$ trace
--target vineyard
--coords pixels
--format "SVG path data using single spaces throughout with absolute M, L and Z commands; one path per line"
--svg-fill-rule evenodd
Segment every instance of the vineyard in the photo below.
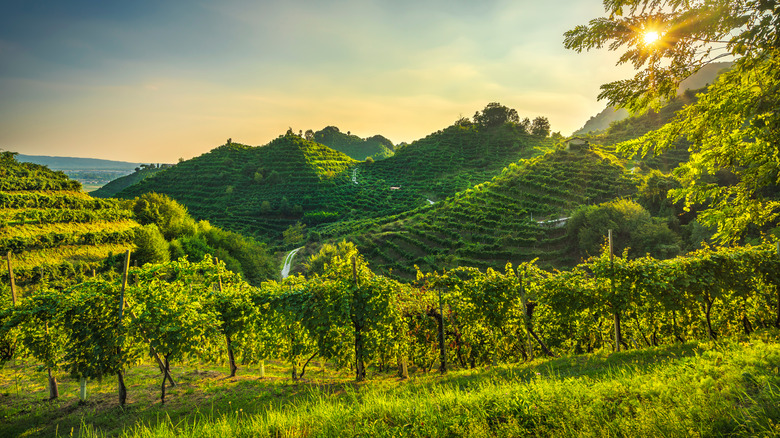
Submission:
M 47 279 L 69 278 L 69 281 L 80 279 L 102 266 L 109 255 L 120 253 L 131 247 L 135 228 L 139 225 L 132 219 L 132 213 L 122 206 L 120 201 L 111 199 L 95 199 L 81 192 L 81 186 L 61 172 L 53 172 L 46 167 L 28 163 L 17 163 L 12 153 L 5 152 L 0 159 L 0 173 L 3 177 L 0 192 L 0 254 L 10 253 L 16 281 L 19 286 L 36 284 Z M 5 285 L 11 280 L 6 269 L 0 276 Z
M 373 162 L 358 162 L 337 151 L 291 134 L 281 137 L 262 147 L 251 147 L 230 143 L 201 156 L 179 164 L 120 192 L 117 196 L 128 198 L 152 191 L 166 194 L 184 204 L 195 218 L 208 220 L 223 227 L 286 248 L 295 247 L 280 242 L 284 231 L 299 222 L 315 232 L 333 222 L 357 221 L 401 214 L 428 204 L 426 198 L 441 199 L 490 179 L 504 167 L 522 158 L 530 158 L 550 149 L 553 140 L 529 135 L 509 125 L 480 131 L 475 127 L 454 125 L 404 147 L 391 157 Z
M 378 270 L 400 279 L 413 279 L 416 274 L 416 266 L 425 272 L 464 266 L 500 269 L 508 262 L 516 264 L 538 258 L 543 266 L 573 266 L 579 259 L 570 244 L 566 228 L 547 221 L 568 217 L 578 205 L 595 204 L 635 193 L 637 182 L 613 157 L 588 150 L 569 151 L 558 150 L 537 158 L 511 165 L 490 181 L 473 187 L 443 201 L 402 214 L 379 219 L 337 223 L 322 228 L 322 236 L 349 236 Z
M 367 370 L 407 377 L 412 373 L 442 372 L 529 361 L 536 357 L 559 357 L 588 352 L 633 350 L 746 335 L 780 326 L 780 254 L 774 245 L 714 250 L 707 249 L 669 260 L 610 258 L 608 251 L 565 272 L 548 272 L 531 263 L 507 266 L 503 272 L 464 267 L 441 273 L 419 274 L 414 282 L 402 283 L 374 274 L 353 246 L 345 245 L 346 250 L 328 260 L 320 273 L 309 277 L 293 276 L 282 282 L 270 281 L 252 288 L 210 256 L 195 264 L 184 260 L 129 269 L 129 251 L 124 276 L 99 276 L 62 290 L 43 287 L 13 303 L 7 287 L 2 287 L 2 360 L 25 356 L 38 362 L 41 370 L 48 370 L 50 398 L 60 397 L 55 376 L 64 373 L 81 382 L 81 395 L 86 400 L 90 380 L 117 379 L 119 405 L 133 397 L 123 383 L 123 374 L 147 357 L 159 365 L 159 402 L 166 403 L 166 393 L 177 384 L 177 366 L 195 360 L 202 364 L 227 364 L 230 377 L 252 364 L 262 370 L 264 360 L 282 359 L 292 382 L 303 379 L 313 360 L 350 371 L 357 382 L 371 377 Z
M 407 365 L 420 369 L 471 368 L 488 364 L 521 362 L 540 355 L 555 356 L 610 349 L 632 349 L 739 335 L 780 325 L 780 295 L 777 289 L 780 258 L 774 245 L 699 251 L 669 260 L 610 258 L 607 253 L 564 272 L 547 272 L 528 262 L 502 271 L 460 268 L 442 273 L 421 274 L 413 283 L 402 283 L 374 274 L 354 248 L 328 260 L 322 273 L 311 277 L 293 276 L 282 282 L 269 281 L 254 289 L 210 257 L 196 264 L 185 260 L 130 269 L 125 280 L 101 276 L 60 291 L 42 288 L 12 305 L 8 291 L 3 293 L 4 350 L 31 355 L 52 369 L 61 367 L 74 376 L 97 378 L 117 373 L 151 351 L 165 365 L 193 356 L 206 363 L 229 363 L 233 375 L 241 364 L 255 363 L 268 358 L 286 358 L 293 381 L 303 376 L 308 363 L 315 357 L 353 370 L 358 381 L 365 379 L 368 363 L 382 370 L 399 367 L 398 373 L 407 374 Z M 87 352 L 103 352 L 97 358 Z

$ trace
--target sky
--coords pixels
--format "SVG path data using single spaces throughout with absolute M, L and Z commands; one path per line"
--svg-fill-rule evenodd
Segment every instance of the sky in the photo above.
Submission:
M 516 109 L 521 117 L 547 116 L 554 131 L 569 135 L 606 106 L 596 99 L 601 84 L 633 75 L 630 67 L 616 66 L 617 53 L 604 51 L 578 53 L 563 48 L 563 32 L 604 14 L 600 0 L 468 0 L 304 0 L 272 1 L 131 0 L 0 0 L 0 149 L 26 154 L 98 158 L 137 162 L 175 162 L 205 153 L 229 139 L 258 147 L 291 129 L 316 131 L 330 125 L 364 138 L 380 133 L 395 143 L 415 141 L 481 109 L 493 101 Z

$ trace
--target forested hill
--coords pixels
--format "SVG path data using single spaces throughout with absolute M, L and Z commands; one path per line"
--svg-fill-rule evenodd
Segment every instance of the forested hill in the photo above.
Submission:
M 393 143 L 388 139 L 380 135 L 375 135 L 371 137 L 364 139 L 350 133 L 351 132 L 343 133 L 335 126 L 329 126 L 321 130 L 313 133 L 307 130 L 307 138 L 341 152 L 357 160 L 362 161 L 370 157 L 374 160 L 379 160 L 392 156 L 394 147 Z
M 576 248 L 567 235 L 566 222 L 556 220 L 569 216 L 579 205 L 594 204 L 634 195 L 639 181 L 620 164 L 617 158 L 588 149 L 569 151 L 561 148 L 537 158 L 511 164 L 493 179 L 433 205 L 393 217 L 335 224 L 323 229 L 323 236 L 330 237 L 348 236 L 377 269 L 401 278 L 414 278 L 416 265 L 425 272 L 465 266 L 500 269 L 508 262 L 515 264 L 539 257 L 541 265 L 558 267 L 575 264 L 578 260 Z
M 384 160 L 359 162 L 327 147 L 289 133 L 266 146 L 254 147 L 235 144 L 225 145 L 194 159 L 185 161 L 119 193 L 119 197 L 132 197 L 149 192 L 164 193 L 185 204 L 192 215 L 200 219 L 206 219 L 225 228 L 282 245 L 283 233 L 298 222 L 314 232 L 326 223 L 379 217 L 402 213 L 428 204 L 427 199 L 441 199 L 490 179 L 509 164 L 551 150 L 553 139 L 532 135 L 513 122 L 485 128 L 471 123 L 454 125 L 404 147 L 395 155 Z M 297 244 L 297 240 L 288 235 L 283 244 L 288 246 Z

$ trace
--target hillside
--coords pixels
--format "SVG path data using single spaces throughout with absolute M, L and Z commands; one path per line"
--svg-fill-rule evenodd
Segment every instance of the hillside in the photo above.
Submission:
M 336 126 L 329 126 L 319 131 L 313 133 L 312 140 L 319 143 L 341 152 L 358 161 L 363 161 L 370 156 L 374 160 L 380 160 L 392 156 L 394 146 L 392 142 L 381 135 L 377 135 L 364 139 L 350 133 L 343 134 Z
M 207 220 L 228 229 L 280 244 L 285 230 L 299 221 L 314 232 L 327 223 L 379 217 L 402 213 L 428 204 L 427 199 L 441 199 L 491 178 L 512 162 L 537 155 L 551 147 L 552 140 L 529 135 L 509 124 L 499 127 L 481 130 L 474 126 L 452 126 L 406 146 L 393 156 L 380 161 L 358 162 L 337 151 L 295 135 L 283 136 L 262 147 L 254 147 L 232 144 L 219 147 L 204 155 L 181 163 L 122 191 L 117 196 L 128 198 L 149 192 L 164 193 L 183 203 L 194 217 Z M 286 246 L 297 243 L 288 239 Z
M 682 81 L 677 91 L 678 96 L 685 94 L 689 90 L 701 91 L 714 81 L 720 73 L 729 68 L 732 64 L 728 62 L 718 62 L 707 64 L 694 74 Z M 589 119 L 584 126 L 573 133 L 572 136 L 579 136 L 591 133 L 596 134 L 600 131 L 607 130 L 612 123 L 621 121 L 628 118 L 631 115 L 624 109 L 619 109 L 609 106 Z
M 119 201 L 96 199 L 84 194 L 79 183 L 68 178 L 64 173 L 52 171 L 41 165 L 17 162 L 13 153 L 4 152 L 0 158 L 0 255 L 12 252 L 15 280 L 21 286 L 36 283 L 45 277 L 55 282 L 59 276 L 67 276 L 69 281 L 81 278 L 100 266 L 109 254 L 119 254 L 132 246 L 133 231 L 138 225 L 132 218 L 132 212 L 120 207 Z M 8 284 L 8 271 L 4 269 L 0 275 L 4 284 Z
M 17 154 L 16 161 L 43 165 L 54 171 L 62 171 L 71 178 L 81 183 L 85 191 L 94 190 L 116 179 L 131 173 L 139 164 L 135 163 L 120 161 L 87 158 L 52 156 L 41 156 Z
M 257 237 L 281 237 L 282 232 L 297 221 L 308 219 L 315 221 L 333 214 L 342 215 L 361 202 L 370 207 L 372 198 L 366 199 L 351 182 L 348 170 L 356 165 L 356 161 L 341 153 L 294 135 L 288 135 L 278 138 L 266 146 L 254 147 L 233 143 L 224 145 L 198 157 L 180 163 L 120 192 L 118 197 L 131 198 L 143 193 L 154 192 L 166 194 L 184 204 L 196 219 L 206 219 L 222 227 Z
M 90 195 L 99 198 L 111 198 L 124 189 L 154 175 L 171 166 L 167 165 L 162 166 L 144 165 L 141 167 L 137 167 L 135 172 L 128 175 L 122 176 L 111 181 L 96 190 L 89 192 Z
M 639 137 L 651 131 L 658 129 L 670 121 L 680 109 L 686 105 L 696 102 L 697 94 L 707 91 L 704 89 L 688 90 L 678 96 L 656 111 L 650 110 L 645 113 L 637 115 L 612 123 L 606 131 L 583 136 L 592 144 L 597 144 L 608 153 L 616 153 L 615 144 Z M 680 164 L 688 160 L 689 156 L 687 140 L 682 139 L 677 141 L 677 146 L 656 157 L 651 155 L 646 157 L 633 157 L 628 167 L 639 166 L 649 169 L 657 169 L 667 173 L 675 168 Z
M 583 127 L 573 132 L 572 136 L 580 136 L 590 133 L 594 133 L 608 129 L 612 123 L 622 120 L 630 116 L 629 112 L 622 108 L 616 108 L 613 106 L 607 106 L 607 107 L 594 116 L 593 116 L 585 123 Z
M 566 237 L 565 221 L 555 220 L 567 216 L 579 205 L 604 202 L 619 197 L 632 195 L 636 190 L 636 181 L 615 158 L 589 150 L 568 151 L 560 149 L 537 158 L 512 164 L 492 180 L 474 187 L 438 203 L 403 214 L 385 218 L 341 223 L 324 228 L 322 234 L 337 240 L 346 236 L 355 242 L 362 253 L 380 271 L 405 279 L 413 278 L 416 264 L 423 271 L 449 269 L 459 266 L 502 269 L 507 262 L 520 263 L 539 257 L 541 266 L 563 267 L 578 262 Z
M 367 179 L 382 180 L 402 191 L 412 191 L 434 201 L 438 201 L 475 185 L 489 180 L 505 167 L 519 160 L 534 157 L 551 149 L 554 143 L 552 139 L 528 134 L 516 124 L 506 123 L 490 128 L 480 127 L 470 124 L 455 124 L 397 150 L 393 157 L 371 164 L 363 164 L 359 169 L 359 176 Z

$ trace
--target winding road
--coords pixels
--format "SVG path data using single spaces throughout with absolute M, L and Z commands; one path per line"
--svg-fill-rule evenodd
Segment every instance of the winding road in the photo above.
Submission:
M 297 252 L 303 248 L 302 246 L 291 251 L 286 255 L 285 259 L 281 273 L 281 278 L 284 279 L 288 277 L 290 272 L 291 267 L 293 258 Z

